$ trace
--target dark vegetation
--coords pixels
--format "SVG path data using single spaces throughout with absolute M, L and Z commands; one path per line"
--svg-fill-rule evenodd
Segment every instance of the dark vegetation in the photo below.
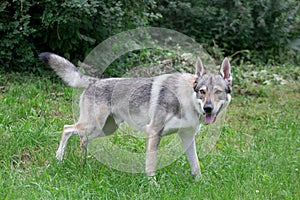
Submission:
M 257 1 L 235 0 L 188 0 L 129 0 L 111 1 L 105 0 L 101 1 L 93 0 L 60 0 L 56 1 L 46 0 L 28 1 L 0 1 L 0 67 L 6 71 L 24 71 L 37 72 L 43 70 L 44 66 L 37 62 L 37 54 L 44 51 L 54 52 L 74 61 L 81 60 L 98 44 L 107 38 L 122 31 L 143 26 L 153 26 L 169 28 L 184 33 L 203 45 L 211 55 L 217 59 L 227 55 L 239 64 L 247 62 L 254 64 L 280 64 L 284 63 L 299 64 L 300 60 L 299 52 L 300 30 L 300 4 L 298 0 L 261 0 Z

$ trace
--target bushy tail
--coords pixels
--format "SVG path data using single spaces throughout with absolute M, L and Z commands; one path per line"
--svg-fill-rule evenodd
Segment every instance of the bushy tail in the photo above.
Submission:
M 60 76 L 69 86 L 77 88 L 86 88 L 92 83 L 96 81 L 98 79 L 88 76 L 87 76 L 79 72 L 77 68 L 70 62 L 64 58 L 55 54 L 47 52 L 46 52 L 39 54 L 39 59 L 50 66 L 53 70 L 54 69 L 58 76 Z

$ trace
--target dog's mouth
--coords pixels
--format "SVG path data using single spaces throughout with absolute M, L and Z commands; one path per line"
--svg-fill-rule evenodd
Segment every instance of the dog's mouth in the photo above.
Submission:
M 216 114 L 210 113 L 205 113 L 204 116 L 206 125 L 207 124 L 211 124 L 215 122 L 216 118 Z
M 221 110 L 223 106 L 222 104 L 216 113 L 208 112 L 204 113 L 204 117 L 206 125 L 207 124 L 211 124 L 215 122 L 216 120 L 217 115 L 218 115 Z

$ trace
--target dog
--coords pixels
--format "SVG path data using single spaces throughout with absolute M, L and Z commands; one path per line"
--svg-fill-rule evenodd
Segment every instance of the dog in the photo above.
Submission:
M 222 62 L 219 73 L 209 73 L 199 57 L 195 66 L 196 70 L 195 74 L 183 73 L 166 74 L 154 77 L 144 78 L 112 78 L 100 79 L 82 74 L 72 63 L 64 58 L 52 53 L 44 52 L 39 55 L 39 59 L 50 66 L 69 86 L 76 88 L 85 88 L 80 98 L 80 116 L 78 122 L 72 125 L 65 125 L 63 128 L 62 137 L 56 155 L 57 160 L 62 161 L 65 149 L 68 140 L 72 135 L 77 134 L 80 136 L 82 150 L 86 151 L 88 142 L 98 137 L 102 137 L 113 134 L 118 128 L 119 124 L 125 122 L 134 128 L 146 133 L 146 165 L 145 170 L 148 177 L 155 177 L 157 160 L 158 147 L 162 136 L 173 133 L 178 133 L 181 140 L 182 146 L 186 153 L 191 169 L 192 175 L 198 179 L 201 175 L 198 157 L 196 151 L 195 136 L 199 129 L 200 125 L 204 123 L 209 124 L 214 123 L 220 112 L 224 111 L 231 101 L 232 80 L 231 71 L 231 67 L 228 59 L 226 57 Z

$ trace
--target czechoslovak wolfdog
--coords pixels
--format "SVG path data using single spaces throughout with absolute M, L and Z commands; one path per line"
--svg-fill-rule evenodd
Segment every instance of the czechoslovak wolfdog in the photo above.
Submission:
M 57 160 L 62 160 L 64 152 L 68 139 L 74 134 L 78 134 L 81 139 L 81 146 L 83 150 L 87 150 L 87 143 L 93 139 L 99 137 L 103 137 L 114 133 L 120 123 L 126 122 L 131 126 L 138 130 L 143 131 L 147 134 L 146 147 L 146 172 L 149 177 L 155 176 L 157 161 L 157 153 L 161 137 L 167 134 L 174 133 L 178 133 L 190 164 L 192 173 L 197 178 L 200 174 L 200 168 L 195 143 L 195 136 L 202 122 L 209 124 L 214 123 L 219 113 L 227 107 L 231 99 L 231 84 L 232 80 L 230 63 L 226 57 L 221 65 L 219 74 L 213 74 L 208 72 L 203 65 L 200 59 L 196 62 L 196 70 L 195 74 L 181 73 L 168 74 L 149 78 L 117 78 L 99 79 L 82 74 L 78 70 L 71 62 L 55 54 L 46 52 L 39 55 L 40 59 L 51 66 L 56 72 L 69 86 L 77 88 L 85 88 L 80 99 L 80 116 L 78 122 L 72 125 L 65 125 L 63 129 L 62 136 L 59 147 L 56 153 Z

